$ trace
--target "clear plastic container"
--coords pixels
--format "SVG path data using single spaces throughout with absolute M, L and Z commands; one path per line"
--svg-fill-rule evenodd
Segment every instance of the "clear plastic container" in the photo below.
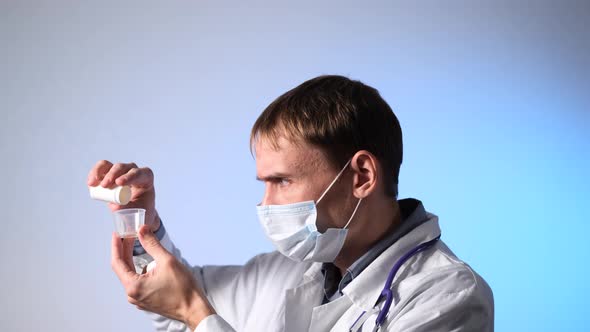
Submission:
M 135 208 L 129 209 L 123 209 L 113 212 L 114 219 L 115 229 L 119 236 L 123 238 L 134 238 L 138 236 L 138 232 L 140 228 L 144 225 L 145 221 L 145 209 Z

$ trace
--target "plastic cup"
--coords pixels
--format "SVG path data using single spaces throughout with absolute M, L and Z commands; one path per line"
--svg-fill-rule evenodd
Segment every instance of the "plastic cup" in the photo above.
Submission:
M 140 228 L 144 225 L 145 221 L 145 209 L 135 208 L 129 209 L 123 209 L 113 212 L 114 219 L 115 229 L 121 238 L 134 238 L 138 236 L 138 232 Z

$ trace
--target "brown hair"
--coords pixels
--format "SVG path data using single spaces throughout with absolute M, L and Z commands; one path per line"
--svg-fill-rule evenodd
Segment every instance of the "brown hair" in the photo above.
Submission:
M 253 125 L 250 141 L 252 147 L 258 137 L 264 137 L 274 143 L 280 135 L 295 142 L 302 141 L 316 146 L 323 150 L 337 167 L 342 167 L 358 150 L 367 150 L 376 156 L 384 170 L 384 182 L 387 195 L 397 197 L 397 186 L 403 154 L 402 134 L 399 122 L 389 105 L 382 98 L 377 90 L 360 82 L 341 76 L 327 75 L 310 79 L 280 96 L 265 109 Z

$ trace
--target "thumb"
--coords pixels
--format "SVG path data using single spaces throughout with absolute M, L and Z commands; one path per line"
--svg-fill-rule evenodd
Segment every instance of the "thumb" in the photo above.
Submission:
M 149 226 L 145 225 L 140 228 L 139 233 L 139 240 L 141 244 L 147 253 L 155 259 L 156 261 L 164 259 L 170 256 L 170 254 L 161 244 L 157 238 L 149 228 Z

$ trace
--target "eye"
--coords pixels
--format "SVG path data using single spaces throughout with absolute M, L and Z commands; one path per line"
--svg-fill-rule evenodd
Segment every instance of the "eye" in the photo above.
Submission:
M 282 187 L 289 185 L 292 182 L 287 178 L 283 178 L 275 177 L 277 178 L 272 178 L 271 181 L 272 183 Z

